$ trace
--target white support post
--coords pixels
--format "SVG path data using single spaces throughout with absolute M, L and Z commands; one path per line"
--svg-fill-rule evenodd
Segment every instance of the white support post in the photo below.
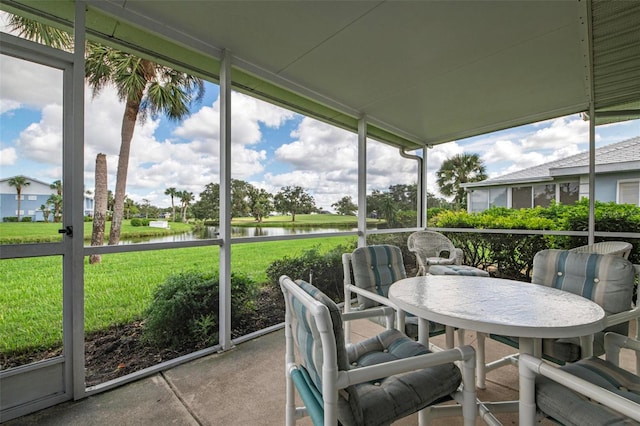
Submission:
M 421 168 L 420 172 L 419 189 L 419 198 L 420 208 L 419 210 L 420 214 L 418 218 L 418 226 L 422 228 L 427 228 L 428 219 L 427 210 L 428 206 L 427 191 L 427 180 L 428 176 L 427 172 L 428 148 L 430 148 L 426 145 L 422 147 L 423 155 L 423 160 L 420 164 Z
M 64 87 L 70 87 L 71 96 L 65 92 L 63 104 L 64 117 L 63 132 L 63 185 L 71 196 L 63 199 L 63 208 L 65 212 L 71 212 L 72 224 L 64 223 L 73 226 L 74 234 L 72 238 L 64 237 L 65 243 L 71 245 L 64 258 L 64 286 L 66 292 L 70 289 L 71 299 L 64 297 L 64 348 L 71 348 L 71 356 L 66 360 L 72 364 L 71 369 L 66 369 L 72 376 L 67 383 L 72 383 L 74 399 L 81 399 L 85 394 L 84 301 L 84 260 L 83 256 L 84 236 L 84 108 L 85 84 L 85 48 L 86 34 L 85 29 L 86 5 L 84 1 L 77 1 L 75 5 L 73 71 L 69 82 L 65 76 Z M 68 133 L 71 143 L 67 143 Z
M 588 244 L 590 245 L 595 243 L 595 109 L 593 99 L 590 104 L 589 119 L 589 212 L 588 235 Z
M 366 117 L 362 116 L 359 120 L 358 125 L 358 247 L 366 246 L 366 229 L 367 210 L 366 195 L 366 175 L 367 169 L 366 165 L 367 161 L 367 139 L 367 124 Z
M 230 241 L 231 237 L 231 113 L 231 53 L 224 49 L 220 66 L 220 133 L 219 147 L 220 155 L 220 236 L 222 240 L 222 244 L 220 248 L 219 267 L 219 343 L 224 351 L 232 348 L 231 337 L 231 247 Z

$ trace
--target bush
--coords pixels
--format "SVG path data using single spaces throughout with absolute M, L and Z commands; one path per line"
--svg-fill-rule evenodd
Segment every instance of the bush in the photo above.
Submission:
M 150 220 L 145 218 L 132 218 L 131 221 L 131 225 L 136 227 L 143 226 L 148 226 L 150 222 Z
M 175 349 L 208 347 L 218 342 L 219 284 L 218 274 L 206 274 L 198 272 L 189 272 L 171 276 L 155 291 L 153 300 L 146 312 L 143 336 L 145 340 L 159 347 L 170 347 Z M 253 301 L 257 292 L 257 285 L 250 279 L 244 275 L 231 274 L 231 308 L 232 323 L 244 315 L 251 313 L 254 309 Z
M 18 218 L 15 216 L 6 216 L 8 217 L 3 217 L 3 222 L 18 222 Z
M 294 257 L 287 257 L 275 261 L 269 265 L 266 272 L 272 285 L 279 286 L 279 276 L 286 275 L 295 280 L 298 279 L 309 281 L 312 274 L 312 284 L 333 300 L 339 302 L 344 300 L 342 258 L 342 254 L 353 251 L 355 246 L 346 246 L 340 245 L 325 253 L 320 253 L 317 247 L 304 251 L 300 256 Z
M 32 222 L 32 217 L 28 216 L 21 218 L 21 222 Z

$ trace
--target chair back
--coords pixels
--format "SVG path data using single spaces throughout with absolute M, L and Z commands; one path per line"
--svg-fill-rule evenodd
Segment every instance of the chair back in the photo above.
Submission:
M 388 297 L 389 287 L 395 282 L 406 277 L 406 271 L 404 266 L 402 253 L 399 247 L 391 245 L 373 245 L 358 248 L 354 250 L 350 257 L 354 281 L 354 285 L 361 288 L 384 297 Z M 357 294 L 359 309 L 365 309 L 377 306 L 380 304 L 359 294 Z M 346 274 L 348 264 L 345 268 Z M 348 262 L 347 256 L 345 261 Z
M 630 310 L 631 305 L 635 275 L 633 264 L 622 257 L 564 250 L 542 250 L 535 255 L 533 265 L 532 283 L 549 286 L 580 295 L 593 301 L 600 305 L 608 315 Z
M 630 243 L 622 241 L 605 241 L 587 245 L 581 246 L 572 249 L 569 251 L 587 253 L 605 254 L 624 257 L 622 258 L 628 259 L 629 256 L 633 247 Z
M 418 231 L 409 235 L 407 242 L 408 250 L 417 254 L 415 255 L 420 255 L 422 259 L 429 257 L 452 257 L 455 253 L 455 247 L 451 241 L 447 237 L 440 233 L 432 231 Z M 446 256 L 442 255 L 446 252 Z

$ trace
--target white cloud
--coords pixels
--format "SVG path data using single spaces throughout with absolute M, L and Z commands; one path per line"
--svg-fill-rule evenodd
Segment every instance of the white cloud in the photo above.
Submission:
M 552 121 L 550 126 L 542 127 L 534 133 L 522 140 L 522 145 L 525 150 L 536 149 L 538 150 L 548 148 L 557 149 L 567 144 L 586 144 L 589 140 L 589 123 L 580 119 L 575 116 L 570 117 L 564 117 L 558 118 Z
M 19 140 L 15 143 L 20 155 L 31 160 L 47 164 L 60 165 L 62 160 L 62 105 L 51 104 L 43 107 L 41 120 L 37 123 L 33 123 L 20 133 Z
M 40 109 L 51 103 L 62 104 L 62 71 L 28 61 L 15 58 L 4 54 L 0 63 L 0 84 L 1 114 L 20 108 Z
M 10 147 L 0 150 L 0 166 L 7 166 L 15 164 L 15 163 L 17 159 L 17 155 L 15 149 L 16 148 Z

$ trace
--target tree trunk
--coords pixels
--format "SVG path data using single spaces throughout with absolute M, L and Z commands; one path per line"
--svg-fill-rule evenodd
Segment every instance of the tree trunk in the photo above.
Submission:
M 21 200 L 21 191 L 19 188 L 17 191 L 17 221 L 20 222 L 20 218 Z
M 95 178 L 95 188 L 94 209 L 93 226 L 91 242 L 91 246 L 102 246 L 104 242 L 104 238 L 107 206 L 107 196 L 108 192 L 107 183 L 107 166 L 105 154 L 100 153 L 96 155 Z M 101 255 L 95 254 L 90 256 L 89 264 L 101 263 Z
M 126 103 L 125 112 L 123 118 L 121 134 L 122 139 L 121 144 L 118 162 L 113 212 L 108 245 L 117 245 L 119 242 L 122 223 L 124 212 L 124 202 L 126 195 L 126 184 L 131 144 L 139 110 L 140 102 L 129 98 Z

